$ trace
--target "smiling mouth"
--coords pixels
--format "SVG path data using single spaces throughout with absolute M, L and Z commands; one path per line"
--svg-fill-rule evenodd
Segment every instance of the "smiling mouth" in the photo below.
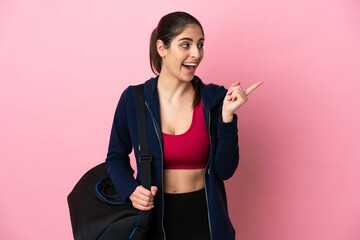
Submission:
M 183 63 L 182 66 L 183 66 L 189 70 L 190 71 L 196 70 L 194 69 L 199 65 L 196 63 Z

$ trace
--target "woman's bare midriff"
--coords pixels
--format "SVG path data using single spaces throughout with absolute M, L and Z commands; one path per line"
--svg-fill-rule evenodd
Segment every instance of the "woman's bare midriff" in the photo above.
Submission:
M 168 169 L 164 170 L 164 193 L 183 193 L 196 191 L 201 189 L 205 187 L 205 168 L 200 169 Z

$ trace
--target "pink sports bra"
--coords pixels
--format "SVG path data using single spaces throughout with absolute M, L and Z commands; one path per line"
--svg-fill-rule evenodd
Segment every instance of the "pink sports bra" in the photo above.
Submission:
M 202 101 L 193 109 L 193 113 L 192 122 L 190 127 L 185 133 L 177 135 L 173 135 L 165 133 L 162 133 L 164 144 L 164 169 L 196 169 L 205 168 L 206 166 L 209 154 L 210 148 L 209 136 L 207 130 L 204 119 Z

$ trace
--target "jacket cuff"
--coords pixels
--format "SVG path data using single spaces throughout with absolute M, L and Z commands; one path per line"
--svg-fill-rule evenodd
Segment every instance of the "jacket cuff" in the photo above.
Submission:
M 131 180 L 127 182 L 122 186 L 120 191 L 119 191 L 121 194 L 121 198 L 125 201 L 130 201 L 128 197 L 134 192 L 136 188 L 140 185 L 135 179 L 131 179 Z
M 222 116 L 220 115 L 218 123 L 218 137 L 223 137 L 237 135 L 238 130 L 237 125 L 237 115 L 235 114 L 233 114 L 233 120 L 230 122 L 226 123 L 222 121 Z

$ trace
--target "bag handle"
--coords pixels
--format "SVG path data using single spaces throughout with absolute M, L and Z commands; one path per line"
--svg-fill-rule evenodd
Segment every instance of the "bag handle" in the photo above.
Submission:
M 97 195 L 96 193 L 97 198 L 103 202 L 114 205 L 120 205 L 125 204 L 125 203 L 117 193 L 115 189 L 113 183 L 110 178 L 103 178 L 96 184 L 95 188 Z M 109 190 L 113 190 L 112 192 L 108 192 Z

